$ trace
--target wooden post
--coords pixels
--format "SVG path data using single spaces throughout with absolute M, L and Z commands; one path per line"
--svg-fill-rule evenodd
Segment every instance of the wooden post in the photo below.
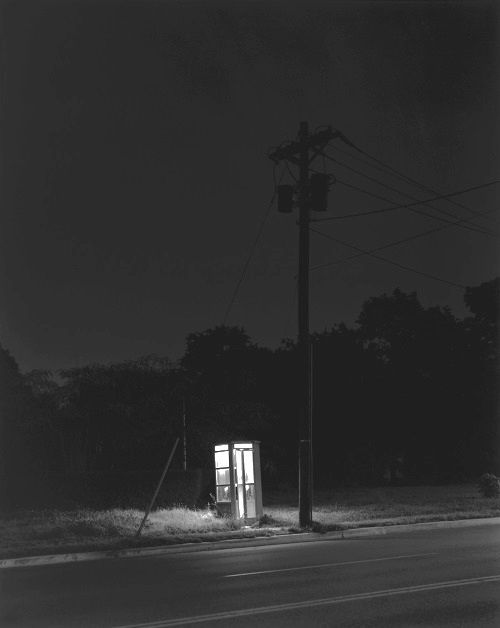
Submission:
M 158 494 L 175 451 L 179 441 L 179 437 L 177 437 L 171 451 L 165 467 L 156 489 L 145 515 L 135 536 L 135 539 L 139 537 L 143 527 L 152 508 L 156 498 Z

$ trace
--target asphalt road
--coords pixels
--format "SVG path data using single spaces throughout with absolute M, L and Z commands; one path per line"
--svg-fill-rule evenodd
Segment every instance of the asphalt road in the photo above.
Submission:
M 500 528 L 494 525 L 398 533 L 352 539 L 309 542 L 182 553 L 168 553 L 152 556 L 5 569 L 0 570 L 0 624 L 3 628 L 20 627 L 151 628 L 198 625 L 206 627 L 246 626 L 370 627 L 433 626 L 500 627 Z

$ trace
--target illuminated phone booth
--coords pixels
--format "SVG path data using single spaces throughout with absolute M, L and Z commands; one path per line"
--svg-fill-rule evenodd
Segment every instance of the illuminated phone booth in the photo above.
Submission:
M 235 518 L 242 519 L 248 523 L 253 523 L 263 514 L 259 441 L 232 441 L 228 443 L 215 446 L 216 498 L 217 507 L 221 513 L 231 515 Z

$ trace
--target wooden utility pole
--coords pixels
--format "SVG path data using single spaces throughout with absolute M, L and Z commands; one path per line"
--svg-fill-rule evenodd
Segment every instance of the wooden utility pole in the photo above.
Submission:
M 311 388 L 311 357 L 309 327 L 309 226 L 311 209 L 321 211 L 327 207 L 315 208 L 311 202 L 311 186 L 309 178 L 309 164 L 323 149 L 329 141 L 341 135 L 330 127 L 313 135 L 309 135 L 308 122 L 300 122 L 299 140 L 289 144 L 270 153 L 268 157 L 276 163 L 282 160 L 288 160 L 299 167 L 299 180 L 296 192 L 299 215 L 299 261 L 298 284 L 298 347 L 300 368 L 299 436 L 299 527 L 310 527 L 312 523 L 312 497 L 313 487 L 312 464 L 312 411 Z M 291 205 L 280 210 L 288 213 L 292 209 Z M 310 159 L 309 153 L 310 149 L 314 153 Z M 292 198 L 291 192 L 287 197 Z
M 182 434 L 183 440 L 183 470 L 186 471 L 187 469 L 187 453 L 186 430 L 186 400 L 183 394 L 182 403 L 182 414 L 183 430 Z
M 306 528 L 312 524 L 312 449 L 311 434 L 310 369 L 309 314 L 309 218 L 310 213 L 308 196 L 309 170 L 308 127 L 307 122 L 300 122 L 299 141 L 300 145 L 298 202 L 299 208 L 299 258 L 298 281 L 298 343 L 300 378 L 299 388 L 300 392 L 299 410 L 302 417 L 299 424 L 299 525 Z

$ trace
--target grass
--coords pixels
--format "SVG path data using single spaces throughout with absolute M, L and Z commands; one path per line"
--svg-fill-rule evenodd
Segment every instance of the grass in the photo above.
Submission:
M 261 529 L 257 526 L 250 528 L 231 518 L 217 518 L 208 510 L 192 510 L 180 507 L 153 511 L 149 516 L 139 539 L 134 538 L 144 516 L 144 511 L 129 509 L 98 510 L 82 509 L 67 511 L 24 511 L 11 514 L 0 519 L 0 558 L 6 558 L 61 553 L 103 550 L 115 550 L 138 547 L 241 538 L 272 535 L 284 531 L 269 526 Z
M 0 558 L 101 550 L 114 550 L 137 547 L 255 537 L 299 532 L 297 497 L 295 490 L 264 491 L 264 515 L 257 525 L 248 526 L 231 518 L 214 517 L 210 510 L 194 510 L 183 508 L 174 508 L 154 511 L 150 514 L 139 539 L 134 539 L 144 515 L 143 511 L 127 509 L 100 510 L 82 509 L 67 511 L 45 510 L 17 512 L 0 518 Z M 500 516 L 500 498 L 482 498 L 474 485 L 455 486 L 359 488 L 317 491 L 314 496 L 313 531 L 324 532 L 359 527 Z
M 463 485 L 416 487 L 391 487 L 340 489 L 315 493 L 313 517 L 317 531 L 323 531 L 362 527 L 403 524 L 500 516 L 500 499 L 482 498 L 474 484 Z M 293 502 L 294 496 L 290 494 L 285 504 L 279 507 L 266 508 L 266 512 L 286 525 L 293 526 L 297 518 L 297 510 Z

